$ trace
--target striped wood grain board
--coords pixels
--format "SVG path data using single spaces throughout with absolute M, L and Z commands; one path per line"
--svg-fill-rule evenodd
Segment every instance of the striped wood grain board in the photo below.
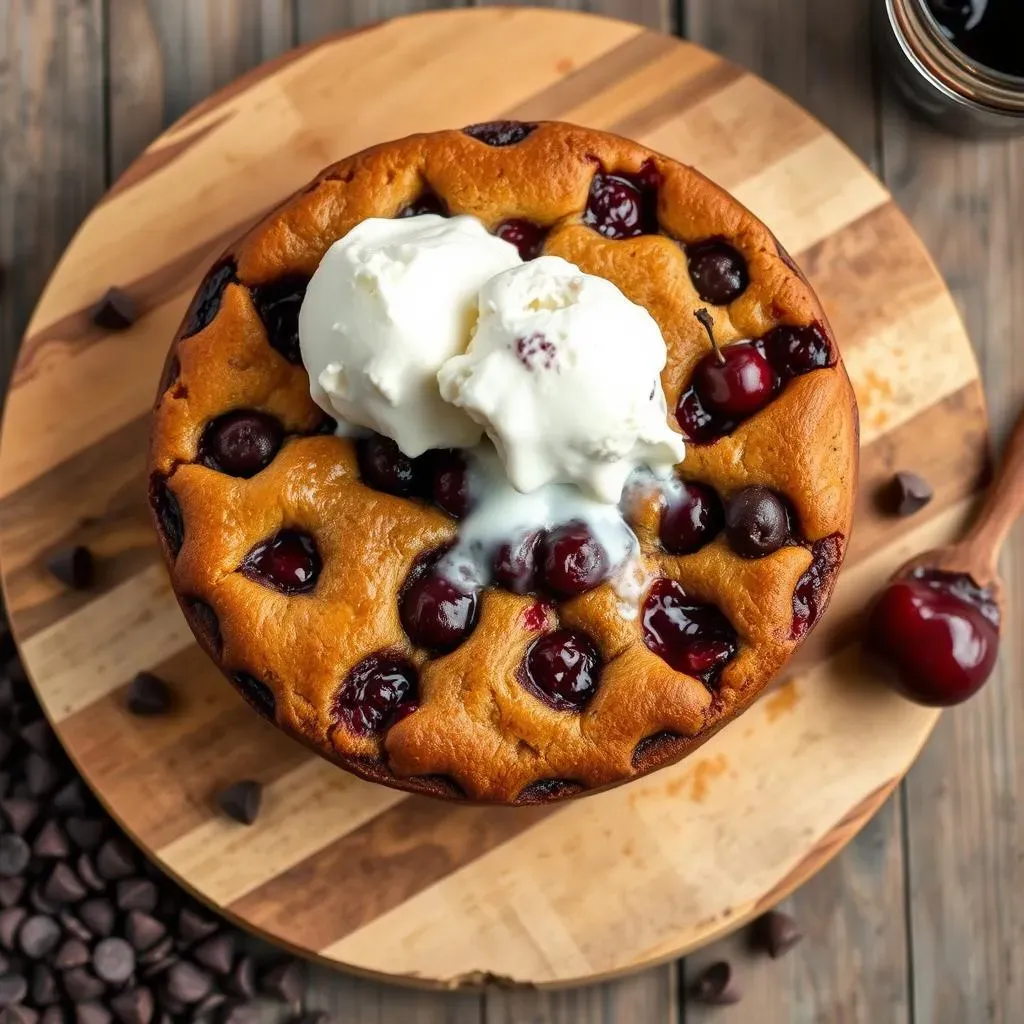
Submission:
M 904 703 L 873 680 L 852 642 L 858 615 L 885 576 L 910 553 L 939 543 L 959 531 L 986 472 L 988 445 L 985 409 L 972 350 L 943 281 L 883 187 L 825 128 L 763 82 L 697 47 L 617 21 L 561 11 L 495 8 L 439 12 L 388 22 L 288 54 L 204 102 L 155 141 L 90 215 L 52 277 L 27 332 L 6 410 L 0 455 L 0 552 L 8 604 L 31 677 L 67 748 L 105 803 L 144 848 L 196 893 L 252 929 L 323 960 L 396 980 L 453 986 L 499 979 L 543 985 L 595 980 L 682 954 L 770 906 L 824 864 L 865 822 L 906 771 L 936 721 L 936 713 Z M 195 646 L 169 590 L 144 511 L 144 455 L 150 403 L 169 339 L 206 264 L 248 223 L 333 160 L 380 139 L 497 117 L 558 117 L 620 132 L 700 167 L 763 217 L 804 267 L 829 311 L 859 397 L 862 416 L 862 498 L 848 562 L 829 614 L 779 687 L 686 762 L 631 785 L 557 808 L 487 809 L 442 805 L 362 783 L 312 756 L 249 713 Z M 935 484 L 936 500 L 911 520 L 889 520 L 874 505 L 877 488 L 902 466 L 916 468 Z M 175 715 L 153 721 L 130 718 L 122 709 L 123 686 L 144 667 L 170 679 L 181 696 Z M 88 544 L 101 558 L 99 586 L 87 594 L 64 593 L 43 569 L 51 551 L 70 542 Z M 211 807 L 211 792 L 242 776 L 266 782 L 265 813 L 250 830 L 220 819 Z M 113 282 L 138 296 L 146 315 L 128 332 L 109 336 L 89 326 L 86 309 Z

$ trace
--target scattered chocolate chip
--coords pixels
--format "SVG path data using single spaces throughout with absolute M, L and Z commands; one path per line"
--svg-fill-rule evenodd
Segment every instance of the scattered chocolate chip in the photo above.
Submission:
M 80 814 L 86 810 L 86 802 L 83 784 L 80 778 L 76 776 L 59 789 L 50 802 L 52 807 L 64 814 Z
M 172 953 L 148 962 L 149 956 L 149 952 L 139 959 L 144 963 L 141 973 L 144 978 L 149 979 L 156 978 L 168 970 L 181 959 Z M 159 944 L 162 948 L 163 943 Z
M 116 937 L 108 937 L 99 942 L 93 951 L 92 960 L 93 968 L 98 977 L 111 984 L 118 985 L 122 984 L 130 978 L 135 968 L 135 951 L 126 940 Z
M 136 675 L 129 686 L 126 697 L 126 707 L 132 714 L 140 716 L 152 716 L 164 714 L 169 710 L 173 701 L 172 691 L 166 682 L 152 673 L 144 671 Z
M 20 738 L 32 749 L 40 753 L 44 753 L 53 747 L 54 736 L 51 727 L 45 718 L 39 718 L 24 725 L 19 731 Z
M 756 945 L 766 951 L 774 959 L 781 957 L 801 941 L 803 934 L 792 917 L 782 911 L 771 910 L 755 921 L 752 931 L 752 937 Z
M 22 897 L 27 884 L 24 878 L 18 877 L 4 878 L 0 879 L 0 908 L 8 908 L 17 904 Z
M 201 1002 L 211 992 L 213 984 L 210 975 L 196 966 L 186 961 L 179 961 L 172 966 L 167 973 L 167 992 L 173 998 L 188 1006 Z
M 195 1007 L 195 1013 L 198 1018 L 204 1018 L 227 1002 L 227 995 L 217 991 L 212 991 Z
M 892 510 L 901 517 L 907 517 L 915 514 L 927 505 L 932 499 L 934 495 L 933 488 L 924 478 L 917 474 L 909 471 L 899 471 L 895 475 L 890 486 Z
M 220 1019 L 220 1024 L 259 1024 L 260 1018 L 259 1010 L 252 1004 L 243 1003 L 229 1007 Z
M 84 898 L 87 891 L 81 881 L 68 865 L 63 862 L 58 862 L 53 869 L 46 882 L 42 893 L 46 899 L 56 904 L 74 903 Z
M 83 966 L 66 971 L 63 976 L 63 983 L 66 994 L 75 1004 L 98 998 L 104 993 L 106 987 L 104 983 L 97 978 Z
M 149 965 L 158 965 L 163 961 L 161 969 L 167 968 L 170 962 L 178 958 L 174 955 L 175 943 L 172 935 L 164 935 L 166 936 L 141 954 L 138 959 L 141 963 Z M 159 973 L 159 970 L 155 970 L 151 973 Z
M 178 922 L 178 934 L 184 944 L 188 945 L 208 937 L 218 930 L 219 926 L 216 921 L 201 915 L 187 906 L 181 910 Z
M 36 964 L 32 972 L 30 991 L 31 1002 L 41 1008 L 49 1006 L 57 1002 L 60 998 L 60 994 L 55 977 L 52 970 L 44 964 Z
M 122 1024 L 151 1024 L 155 1011 L 155 1003 L 153 994 L 148 988 L 133 988 L 120 993 L 111 999 L 110 1007 L 118 1021 Z
M 84 941 L 76 938 L 69 938 L 60 946 L 53 960 L 54 965 L 60 972 L 83 966 L 90 961 L 90 952 Z
M 31 859 L 31 852 L 29 846 L 22 836 L 16 833 L 0 835 L 0 877 L 11 877 L 23 874 Z
M 256 781 L 245 780 L 236 783 L 219 793 L 217 797 L 217 804 L 226 815 L 241 824 L 252 825 L 258 817 L 262 794 L 262 785 Z
M 226 987 L 233 994 L 245 999 L 251 999 L 255 997 L 256 993 L 255 964 L 249 955 L 242 955 L 237 961 L 226 981 Z
M 23 923 L 18 934 L 18 941 L 21 949 L 27 957 L 33 960 L 43 959 L 56 948 L 61 938 L 61 930 L 57 922 L 52 917 L 42 914 L 37 914 L 27 918 Z
M 124 289 L 114 286 L 109 288 L 103 296 L 90 310 L 90 319 L 94 325 L 106 330 L 117 331 L 124 330 L 132 326 L 138 319 L 138 309 L 135 301 Z
M 62 911 L 59 916 L 60 923 L 66 932 L 71 936 L 84 942 L 89 941 L 92 937 L 88 928 L 75 916 L 67 911 Z
M 44 1010 L 39 1020 L 38 1024 L 66 1024 L 66 1020 L 63 1008 L 59 1006 L 52 1006 Z
M 7 974 L 0 977 L 0 1007 L 4 1007 L 19 1003 L 25 998 L 28 992 L 28 984 L 25 978 L 18 974 Z
M 709 1005 L 730 1005 L 740 1001 L 741 994 L 735 982 L 731 965 L 723 960 L 710 965 L 696 978 L 691 988 L 691 995 L 696 1001 Z
M 30 1007 L 19 1004 L 14 1004 L 0 1009 L 0 1024 L 38 1024 L 39 1016 L 36 1010 Z
M 65 826 L 68 836 L 77 846 L 84 850 L 91 850 L 98 846 L 102 839 L 105 831 L 105 823 L 100 819 L 72 816 L 66 821 Z
M 112 934 L 115 920 L 115 909 L 108 899 L 100 898 L 93 898 L 82 903 L 78 910 L 78 916 L 93 935 L 97 937 L 105 937 Z
M 203 941 L 192 950 L 191 955 L 199 964 L 218 974 L 227 974 L 231 971 L 235 952 L 235 938 L 231 933 L 221 932 Z
M 139 910 L 151 913 L 156 909 L 158 898 L 158 893 L 156 885 L 152 880 L 144 878 L 129 878 L 118 882 L 116 888 L 116 899 L 117 905 L 122 911 Z
M 58 913 L 59 908 L 44 897 L 39 884 L 35 884 L 30 888 L 28 896 L 28 902 L 31 908 L 37 913 L 53 916 Z
M 42 798 L 51 792 L 61 780 L 61 773 L 56 765 L 48 758 L 35 752 L 31 752 L 25 760 L 24 767 L 25 777 L 30 794 L 34 797 Z
M 100 847 L 96 859 L 96 868 L 101 877 L 109 881 L 114 881 L 135 874 L 135 857 L 133 851 L 121 840 L 115 837 L 108 840 Z
M 305 973 L 302 963 L 293 959 L 288 959 L 274 965 L 261 977 L 260 988 L 262 992 L 283 1002 L 297 1006 L 301 1004 L 305 991 Z
M 67 857 L 69 850 L 67 838 L 59 823 L 54 818 L 44 822 L 32 844 L 32 851 L 35 856 L 42 859 L 61 859 Z
M 76 872 L 87 887 L 97 892 L 101 892 L 105 890 L 107 884 L 99 876 L 88 853 L 83 852 L 78 858 L 76 862 Z
M 100 1003 L 92 1001 L 81 1003 L 75 1006 L 75 1024 L 109 1024 L 112 1020 L 111 1012 Z
M 16 946 L 18 932 L 22 924 L 29 914 L 23 907 L 11 907 L 0 912 L 0 946 L 9 951 L 13 951 Z
M 166 928 L 160 921 L 145 912 L 132 910 L 127 916 L 124 931 L 128 940 L 136 950 L 145 951 L 156 945 L 166 935 Z
M 53 576 L 70 589 L 77 590 L 89 589 L 93 585 L 95 578 L 95 564 L 91 551 L 83 546 L 75 546 L 57 550 L 47 562 L 47 568 Z
M 7 822 L 12 831 L 20 835 L 25 833 L 36 819 L 40 807 L 36 801 L 24 798 L 11 797 L 0 801 L 0 813 Z M 0 868 L 0 874 L 4 873 Z

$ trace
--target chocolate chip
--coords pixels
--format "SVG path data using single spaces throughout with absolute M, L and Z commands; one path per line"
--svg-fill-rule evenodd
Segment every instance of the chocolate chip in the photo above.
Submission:
M 30 794 L 35 797 L 43 797 L 50 793 L 58 784 L 61 779 L 61 773 L 57 766 L 48 758 L 33 751 L 27 757 L 24 764 L 25 777 Z
M 27 884 L 24 878 L 18 877 L 4 878 L 0 880 L 0 908 L 8 908 L 17 904 L 22 897 Z
M 301 962 L 289 958 L 274 965 L 262 977 L 260 983 L 261 991 L 283 1002 L 297 1006 L 301 1004 L 305 991 L 305 972 Z
M 106 987 L 104 983 L 97 978 L 83 966 L 66 971 L 63 976 L 63 983 L 66 994 L 75 1004 L 98 998 L 104 993 Z
M 116 888 L 116 899 L 117 905 L 122 911 L 139 910 L 152 913 L 157 906 L 158 896 L 157 887 L 153 881 L 143 878 L 132 878 L 119 881 Z
M 4 771 L 0 771 L 0 800 L 7 796 L 10 790 L 11 784 L 11 778 L 10 773 Z M 0 733 L 0 763 L 5 758 L 10 748 L 11 741 L 9 737 L 5 734 Z
M 95 577 L 95 565 L 91 551 L 83 546 L 73 546 L 56 551 L 47 562 L 47 568 L 53 576 L 70 589 L 77 590 L 85 590 L 93 585 Z
M 124 991 L 111 999 L 110 1006 L 117 1019 L 122 1024 L 150 1024 L 153 1018 L 155 1010 L 155 1002 L 152 992 L 146 988 L 136 988 Z
M 36 857 L 43 859 L 58 859 L 65 858 L 69 852 L 69 846 L 63 830 L 56 820 L 51 819 L 44 822 L 32 844 L 32 851 Z
M 801 941 L 803 934 L 791 916 L 778 910 L 771 910 L 755 921 L 752 931 L 752 937 L 756 945 L 765 950 L 774 959 L 781 957 Z
M 188 1006 L 201 1002 L 211 992 L 213 985 L 212 980 L 209 974 L 187 961 L 179 961 L 171 967 L 167 973 L 166 985 L 168 994 L 173 998 Z
M 65 825 L 68 836 L 79 847 L 84 850 L 93 850 L 101 841 L 105 831 L 105 823 L 99 819 L 74 816 L 67 819 Z
M 235 938 L 231 933 L 222 932 L 203 941 L 194 948 L 191 955 L 199 964 L 218 974 L 228 974 L 231 970 L 234 958 L 235 948 Z
M 247 1003 L 233 1005 L 220 1017 L 220 1024 L 258 1024 L 261 1018 L 260 1012 L 255 1005 Z
M 907 517 L 915 514 L 927 505 L 933 498 L 934 492 L 931 486 L 924 478 L 917 474 L 909 471 L 901 471 L 896 473 L 891 484 L 891 505 L 894 512 L 901 517 Z
M 122 841 L 117 838 L 112 838 L 103 843 L 98 852 L 96 859 L 96 868 L 101 877 L 109 881 L 114 881 L 135 874 L 135 857 L 133 851 Z
M 19 835 L 24 834 L 32 824 L 38 815 L 39 806 L 36 801 L 24 798 L 12 797 L 0 801 L 0 812 L 12 830 Z M 0 874 L 4 873 L 0 868 Z
M 173 955 L 175 947 L 174 939 L 172 935 L 167 935 L 140 955 L 139 959 L 141 963 L 149 965 L 163 965 L 149 973 L 159 973 L 159 969 L 164 969 L 177 958 Z
M 75 938 L 84 942 L 91 940 L 92 936 L 88 928 L 76 917 L 68 911 L 62 911 L 59 915 L 60 923 L 67 933 Z
M 90 952 L 84 941 L 76 938 L 68 938 L 58 949 L 53 961 L 54 966 L 60 971 L 64 971 L 83 966 L 90 961 Z
M 124 931 L 127 938 L 134 948 L 140 951 L 149 950 L 166 935 L 166 928 L 159 920 L 142 911 L 131 911 L 126 918 Z
M 18 931 L 29 913 L 22 907 L 11 907 L 0 912 L 0 946 L 9 951 L 13 951 L 16 946 Z
M 227 1000 L 227 996 L 221 992 L 213 991 L 198 1004 L 195 1009 L 195 1013 L 198 1018 L 202 1018 L 206 1016 L 223 1005 Z
M 57 1002 L 60 997 L 56 979 L 51 969 L 44 964 L 38 964 L 33 968 L 30 988 L 31 1002 L 41 1008 L 49 1006 Z
M 74 903 L 85 897 L 87 890 L 78 877 L 66 863 L 58 862 L 44 885 L 43 894 L 46 899 L 56 904 Z
M 76 862 L 76 872 L 87 887 L 97 892 L 101 892 L 105 890 L 107 884 L 99 876 L 88 853 L 81 853 Z
M 737 493 L 728 503 L 726 509 L 726 535 L 734 551 L 746 558 L 759 558 L 773 553 L 783 546 L 790 533 L 789 515 L 784 504 L 771 490 L 762 486 L 751 486 Z
M 218 794 L 217 799 L 218 806 L 229 817 L 242 824 L 252 825 L 258 817 L 262 794 L 262 785 L 256 781 L 245 780 L 233 784 Z
M 215 921 L 201 915 L 187 906 L 181 910 L 178 922 L 178 934 L 182 941 L 187 945 L 208 937 L 218 930 L 219 924 Z
M 78 909 L 78 916 L 93 935 L 97 937 L 105 937 L 111 935 L 114 926 L 115 916 L 115 909 L 108 899 L 94 898 L 83 902 Z
M 93 968 L 98 977 L 111 984 L 118 985 L 122 984 L 130 978 L 135 969 L 135 951 L 126 940 L 116 937 L 109 937 L 99 942 L 93 951 L 92 960 Z
M 111 1012 L 99 1002 L 88 1001 L 75 1006 L 75 1024 L 109 1024 L 112 1020 Z
M 256 993 L 255 966 L 251 957 L 243 954 L 237 961 L 225 983 L 227 989 L 233 994 L 246 999 L 251 999 L 255 997 Z
M 53 731 L 45 718 L 39 718 L 24 725 L 19 731 L 20 738 L 32 749 L 40 753 L 43 753 L 53 748 L 54 738 Z
M 66 1020 L 63 1008 L 59 1006 L 52 1006 L 44 1010 L 39 1020 L 38 1024 L 66 1024 Z
M 28 984 L 25 978 L 18 974 L 7 974 L 0 977 L 0 1006 L 4 1007 L 19 1003 L 25 998 L 28 992 Z
M 695 980 L 691 988 L 691 994 L 695 1001 L 710 1005 L 730 1005 L 740 1001 L 741 994 L 733 976 L 733 970 L 729 962 L 719 961 L 708 966 Z
M 45 898 L 42 892 L 41 886 L 37 883 L 30 888 L 28 896 L 28 905 L 37 913 L 53 916 L 59 912 L 59 908 L 49 900 Z
M 57 923 L 52 917 L 42 914 L 37 914 L 27 918 L 21 926 L 18 936 L 19 945 L 26 956 L 33 960 L 43 959 L 58 946 L 61 936 L 61 929 Z
M 0 877 L 11 877 L 23 874 L 31 859 L 31 850 L 22 836 L 15 833 L 0 835 Z
M 18 1004 L 14 1004 L 0 1010 L 0 1024 L 38 1024 L 39 1015 L 36 1010 L 24 1005 Z
M 109 288 L 100 300 L 90 309 L 90 319 L 94 325 L 106 330 L 117 331 L 124 330 L 132 326 L 138 319 L 138 310 L 135 300 L 121 288 L 114 286 Z
M 86 809 L 86 802 L 83 784 L 80 778 L 76 776 L 67 782 L 53 797 L 50 802 L 52 807 L 66 815 L 83 813 Z
M 172 691 L 166 682 L 152 673 L 144 671 L 138 673 L 131 682 L 126 695 L 126 707 L 133 714 L 139 716 L 154 716 L 167 713 L 173 701 Z

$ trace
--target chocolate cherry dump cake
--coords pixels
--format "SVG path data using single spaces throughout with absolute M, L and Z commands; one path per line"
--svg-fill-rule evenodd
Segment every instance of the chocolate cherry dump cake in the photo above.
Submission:
M 157 398 L 150 462 L 150 501 L 175 592 L 200 643 L 255 710 L 342 767 L 375 782 L 437 796 L 507 804 L 551 801 L 623 782 L 682 758 L 751 704 L 814 626 L 828 602 L 850 533 L 857 463 L 856 405 L 833 335 L 812 290 L 767 228 L 730 196 L 692 169 L 617 136 L 559 123 L 498 122 L 407 138 L 370 149 L 331 166 L 229 249 L 203 280 L 173 343 Z

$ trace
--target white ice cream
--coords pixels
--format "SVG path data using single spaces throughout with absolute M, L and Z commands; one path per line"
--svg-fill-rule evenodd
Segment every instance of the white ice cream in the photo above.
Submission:
M 551 483 L 574 484 L 601 502 L 617 503 L 628 475 L 639 465 L 648 465 L 656 475 L 667 475 L 684 457 L 683 439 L 668 426 L 666 403 L 659 376 L 666 362 L 666 347 L 658 325 L 644 308 L 629 301 L 612 282 L 584 273 L 562 258 L 546 256 L 513 267 L 485 282 L 480 293 L 478 322 L 467 352 L 448 359 L 437 373 L 441 396 L 483 426 L 502 459 L 509 479 L 517 490 L 528 493 Z
M 481 438 L 482 428 L 465 411 L 441 399 L 436 375 L 445 362 L 465 351 L 477 314 L 477 297 L 485 281 L 522 262 L 514 246 L 490 234 L 476 218 L 423 215 L 404 219 L 367 219 L 329 248 L 308 286 L 299 317 L 301 357 L 309 373 L 312 398 L 329 414 L 341 420 L 341 429 L 366 428 L 392 438 L 406 455 L 414 457 L 431 448 L 471 446 Z

